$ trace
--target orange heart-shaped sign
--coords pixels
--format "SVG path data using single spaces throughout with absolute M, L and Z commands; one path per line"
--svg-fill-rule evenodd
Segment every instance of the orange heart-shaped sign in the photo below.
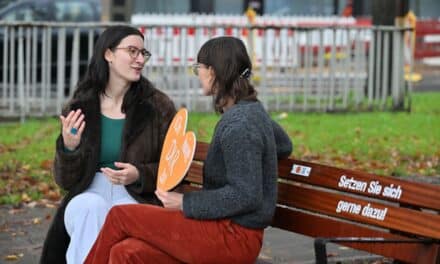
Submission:
M 182 179 L 183 179 L 187 172 L 194 156 L 196 141 L 195 134 L 191 131 L 186 132 L 188 113 L 186 109 L 182 108 L 177 113 L 173 119 L 168 129 L 164 142 L 161 154 L 159 165 L 157 181 L 157 189 L 167 191 L 177 186 Z

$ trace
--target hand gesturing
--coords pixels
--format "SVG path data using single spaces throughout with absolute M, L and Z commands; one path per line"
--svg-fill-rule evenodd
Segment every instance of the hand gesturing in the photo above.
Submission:
M 72 151 L 76 149 L 80 143 L 81 137 L 85 127 L 84 115 L 81 113 L 81 109 L 77 109 L 76 111 L 70 111 L 67 117 L 61 115 L 60 118 L 62 125 L 62 135 L 65 148 Z

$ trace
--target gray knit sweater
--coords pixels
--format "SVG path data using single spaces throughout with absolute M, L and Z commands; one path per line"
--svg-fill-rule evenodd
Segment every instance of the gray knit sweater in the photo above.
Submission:
M 211 220 L 229 218 L 234 222 L 245 227 L 258 229 L 264 228 L 270 224 L 275 209 L 277 194 L 277 157 L 290 155 L 292 148 L 291 141 L 281 127 L 271 120 L 260 102 L 240 101 L 223 114 L 216 127 L 204 166 L 204 177 L 203 190 L 183 194 L 183 213 L 190 218 Z

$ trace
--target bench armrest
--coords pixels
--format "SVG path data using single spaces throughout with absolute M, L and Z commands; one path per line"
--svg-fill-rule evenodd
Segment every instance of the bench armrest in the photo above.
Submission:
M 327 259 L 326 244 L 330 242 L 342 243 L 345 242 L 368 243 L 404 243 L 431 244 L 436 242 L 432 239 L 387 239 L 379 237 L 339 237 L 331 238 L 317 237 L 314 241 L 315 259 L 317 264 L 327 264 Z

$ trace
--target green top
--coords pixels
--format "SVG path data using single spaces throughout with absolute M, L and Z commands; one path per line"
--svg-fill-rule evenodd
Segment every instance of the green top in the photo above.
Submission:
M 114 162 L 119 160 L 120 152 L 121 151 L 122 135 L 125 119 L 113 119 L 101 114 L 101 144 L 99 164 L 99 168 L 106 167 L 110 168 L 115 169 Z

